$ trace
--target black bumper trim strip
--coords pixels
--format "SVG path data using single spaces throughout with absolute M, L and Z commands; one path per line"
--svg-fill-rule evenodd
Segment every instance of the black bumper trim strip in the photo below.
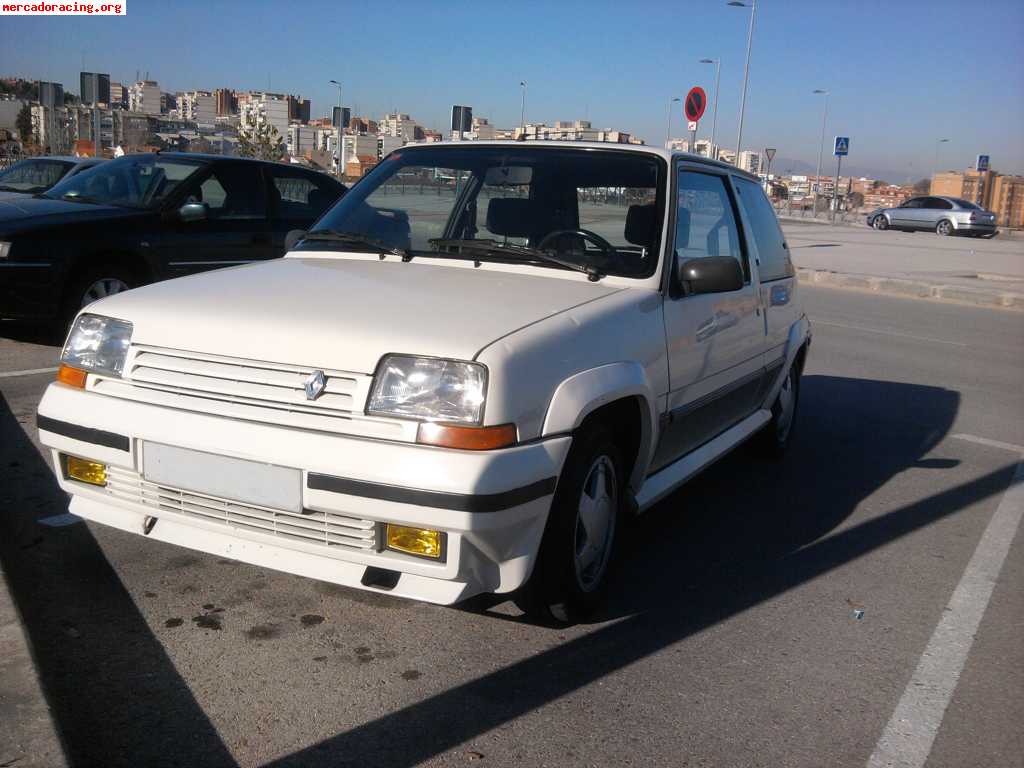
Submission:
M 37 414 L 37 429 L 43 430 L 84 442 L 91 443 L 127 452 L 130 448 L 130 439 L 126 436 L 54 419 Z
M 310 472 L 307 477 L 307 488 L 413 505 L 476 513 L 496 512 L 523 504 L 554 493 L 557 480 L 554 476 L 522 487 L 499 493 L 482 495 L 462 494 L 425 490 L 356 480 Z

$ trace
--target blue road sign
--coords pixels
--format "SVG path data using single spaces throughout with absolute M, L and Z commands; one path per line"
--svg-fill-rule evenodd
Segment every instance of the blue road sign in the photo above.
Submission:
M 976 170 L 980 172 L 989 170 L 990 162 L 990 155 L 980 154 L 977 157 L 976 166 Z
M 835 138 L 834 151 L 834 155 L 838 157 L 848 155 L 849 151 L 849 137 L 837 136 Z

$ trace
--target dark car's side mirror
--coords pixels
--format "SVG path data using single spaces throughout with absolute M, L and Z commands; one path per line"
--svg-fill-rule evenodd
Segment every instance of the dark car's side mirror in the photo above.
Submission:
M 284 242 L 285 251 L 286 253 L 291 250 L 294 246 L 306 236 L 307 232 L 304 230 L 294 229 L 296 230 L 291 230 L 286 234 Z
M 195 202 L 183 204 L 178 211 L 178 217 L 180 221 L 186 223 L 207 220 L 209 211 L 208 207 L 205 203 Z
M 744 277 L 739 261 L 732 256 L 716 256 L 712 257 L 684 259 L 677 264 L 677 279 L 684 295 L 730 292 L 742 289 L 744 284 Z

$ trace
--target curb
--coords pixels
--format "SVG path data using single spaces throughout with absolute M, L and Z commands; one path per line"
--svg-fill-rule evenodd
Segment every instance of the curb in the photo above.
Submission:
M 57 730 L 37 673 L 35 662 L 20 614 L 11 595 L 3 569 L 0 564 L 0 721 L 5 736 L 0 741 L 0 765 L 54 767 L 67 765 L 62 739 Z
M 876 276 L 842 273 L 804 268 L 798 268 L 797 279 L 803 283 L 868 291 L 908 297 L 942 300 L 978 306 L 1024 311 L 1024 294 L 946 285 L 937 283 Z

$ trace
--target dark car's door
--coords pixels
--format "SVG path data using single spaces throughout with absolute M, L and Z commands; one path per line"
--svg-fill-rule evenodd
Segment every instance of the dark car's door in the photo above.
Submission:
M 176 201 L 176 206 L 200 202 L 206 209 L 205 219 L 184 221 L 171 210 L 165 218 L 166 223 L 157 244 L 164 273 L 168 278 L 201 271 L 269 259 L 277 255 L 271 241 L 268 218 L 268 198 L 260 163 L 240 161 L 222 161 L 213 164 L 209 170 L 193 181 Z
M 284 254 L 284 243 L 287 233 L 292 230 L 308 230 L 315 221 L 341 197 L 345 190 L 341 184 L 322 174 L 279 166 L 266 166 L 271 203 L 270 216 L 270 230 L 276 257 Z

